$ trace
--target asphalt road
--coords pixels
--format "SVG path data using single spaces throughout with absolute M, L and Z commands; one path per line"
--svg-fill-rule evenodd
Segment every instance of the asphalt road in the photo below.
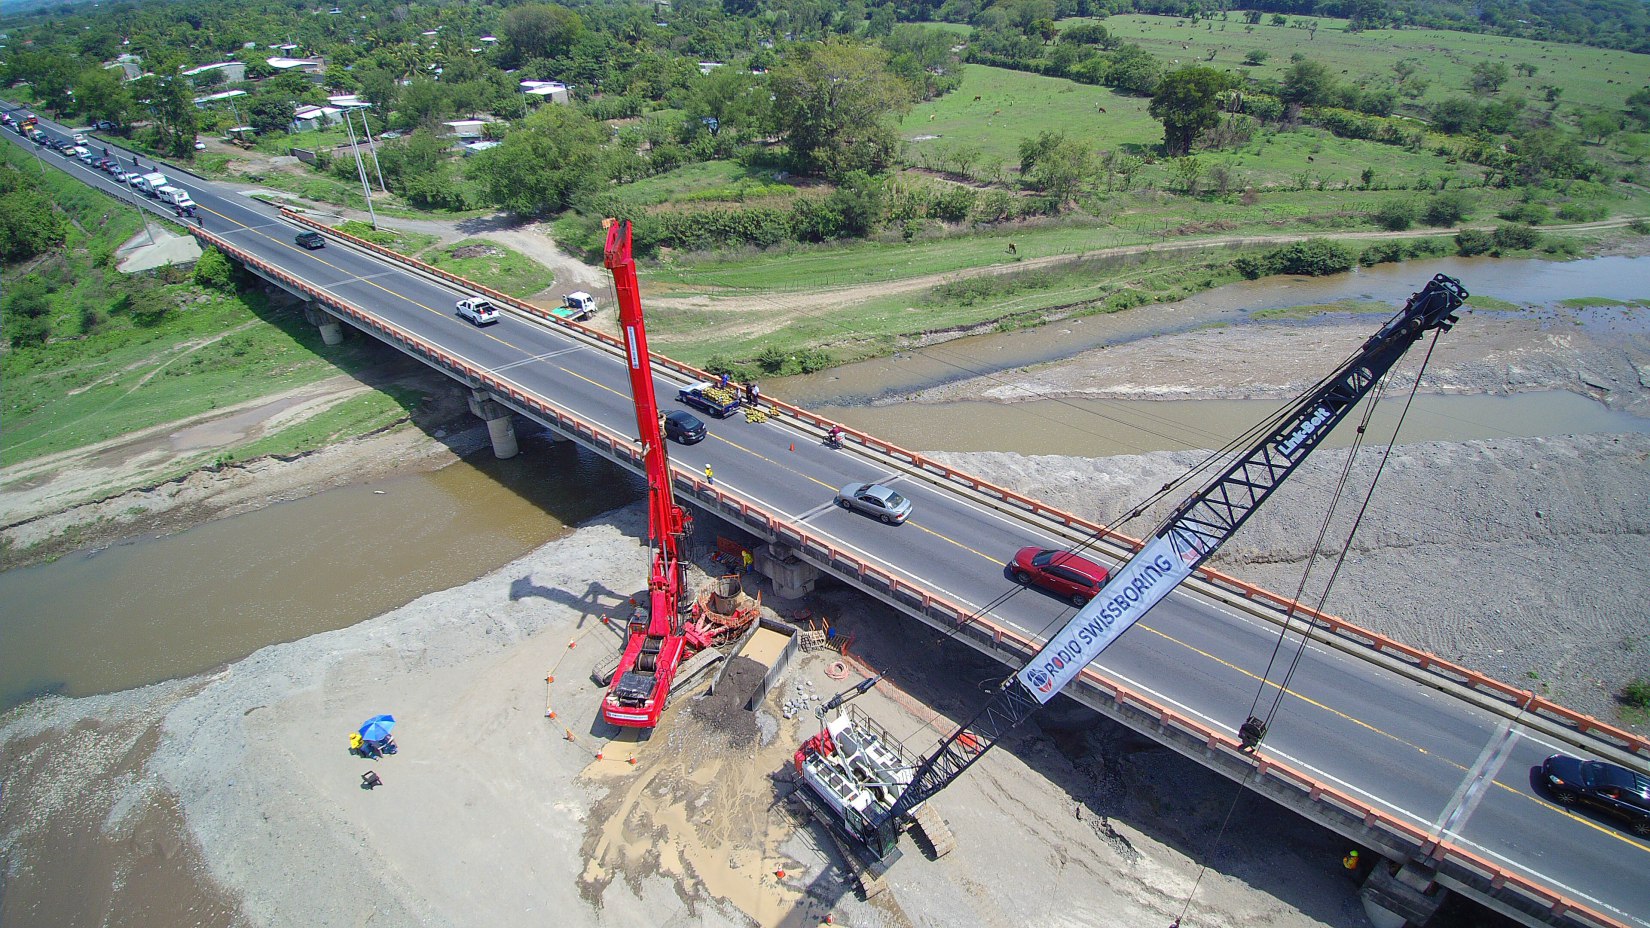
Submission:
M 1273 723 L 1263 752 L 1385 809 L 1390 815 L 1460 845 L 1619 920 L 1650 927 L 1650 840 L 1636 838 L 1612 822 L 1558 807 L 1533 785 L 1532 774 L 1547 754 L 1568 749 L 1521 725 L 1337 651 L 1310 643 Z M 712 463 L 718 487 L 740 494 L 887 569 L 958 603 L 979 608 L 1015 588 L 1003 565 L 1021 545 L 1065 546 L 1062 541 L 918 477 L 907 476 L 865 455 L 825 447 L 816 436 L 772 421 L 758 424 L 702 416 L 711 436 L 701 444 L 670 447 L 672 459 L 696 471 Z M 333 241 L 314 252 L 294 244 L 297 227 L 279 218 L 275 209 L 181 172 L 167 171 L 174 185 L 188 189 L 208 231 L 575 414 L 624 435 L 636 426 L 621 359 L 518 316 L 479 329 L 453 314 L 459 291 Z M 1107 676 L 1217 728 L 1235 731 L 1255 697 L 1278 636 L 1274 626 L 1182 591 L 1162 603 L 1095 663 Z M 906 525 L 888 526 L 831 505 L 835 489 L 855 481 L 882 481 L 912 499 L 915 511 Z M 1037 636 L 1072 613 L 1073 607 L 1037 590 L 1023 590 L 988 613 L 999 623 Z M 48 166 L 171 216 L 104 174 L 5 131 L 0 136 L 40 155 Z M 679 383 L 657 379 L 661 409 L 683 408 L 674 399 Z M 1330 369 L 1339 358 L 1303 359 Z M 66 137 L 66 129 L 41 123 L 49 132 Z M 125 163 L 133 157 L 110 145 Z M 603 312 L 616 305 L 609 292 Z

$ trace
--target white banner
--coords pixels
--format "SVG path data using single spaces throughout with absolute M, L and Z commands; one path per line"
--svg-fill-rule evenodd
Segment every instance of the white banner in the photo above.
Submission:
M 1063 629 L 1053 636 L 1041 651 L 1017 674 L 1022 683 L 1040 703 L 1046 703 L 1119 636 L 1192 573 L 1200 549 L 1197 535 L 1176 530 L 1149 542 L 1103 586 L 1096 597 L 1078 611 Z

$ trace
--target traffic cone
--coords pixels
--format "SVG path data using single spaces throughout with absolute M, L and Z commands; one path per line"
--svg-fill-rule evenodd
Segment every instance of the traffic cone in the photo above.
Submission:
M 777 879 L 783 880 L 785 878 L 786 872 L 784 869 L 779 869 L 774 872 Z
M 794 442 L 791 442 L 789 446 L 789 451 L 794 452 L 795 449 Z
M 599 761 L 604 759 L 604 751 L 598 750 L 595 755 L 595 759 Z

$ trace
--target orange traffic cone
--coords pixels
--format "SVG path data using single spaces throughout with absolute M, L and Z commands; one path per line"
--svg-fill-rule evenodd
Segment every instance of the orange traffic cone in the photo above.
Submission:
M 794 452 L 795 448 L 794 443 L 793 441 L 789 446 L 789 451 Z
M 786 872 L 784 869 L 779 869 L 774 872 L 776 877 L 781 880 L 785 878 Z

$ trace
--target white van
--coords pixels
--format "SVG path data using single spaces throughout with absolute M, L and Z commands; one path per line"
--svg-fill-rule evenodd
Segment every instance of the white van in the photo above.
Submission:
M 190 199 L 188 192 L 180 188 L 168 185 L 160 187 L 155 190 L 155 195 L 164 202 L 176 205 L 182 205 L 182 202 Z
M 145 194 L 154 195 L 157 190 L 168 185 L 168 179 L 163 173 L 155 172 L 138 176 L 138 177 L 130 181 L 131 187 Z

